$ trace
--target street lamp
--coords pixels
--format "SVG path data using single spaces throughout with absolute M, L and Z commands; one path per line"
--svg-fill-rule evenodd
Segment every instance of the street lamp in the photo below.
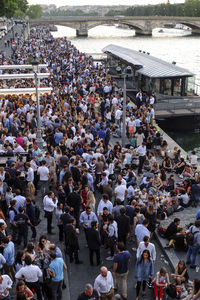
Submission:
M 129 66 L 128 66 L 122 71 L 121 67 L 119 65 L 116 69 L 118 75 L 124 76 L 123 77 L 124 80 L 123 85 L 123 118 L 122 123 L 123 121 L 122 134 L 122 146 L 124 149 L 126 142 L 126 76 L 131 76 L 132 74 L 132 68 Z
M 40 107 L 40 102 L 38 88 L 38 74 L 37 76 L 39 62 L 35 59 L 30 63 L 32 64 L 35 80 L 36 97 L 37 109 L 37 144 L 40 150 L 44 150 L 43 149 L 44 140 L 42 139 L 41 130 L 41 124 Z

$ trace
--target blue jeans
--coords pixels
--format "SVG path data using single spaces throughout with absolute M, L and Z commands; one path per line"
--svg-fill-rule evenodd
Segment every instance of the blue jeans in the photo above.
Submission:
M 195 246 L 188 246 L 188 248 L 186 256 L 186 262 L 190 262 L 190 264 L 193 268 L 195 265 L 196 258 L 199 248 Z

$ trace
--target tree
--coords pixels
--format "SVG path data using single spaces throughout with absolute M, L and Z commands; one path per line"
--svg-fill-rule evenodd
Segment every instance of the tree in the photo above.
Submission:
M 39 5 L 33 5 L 29 6 L 29 7 L 27 11 L 27 15 L 28 15 L 30 19 L 37 19 L 41 18 L 42 14 L 42 7 Z
M 26 12 L 28 8 L 28 1 L 26 0 L 17 0 L 18 6 L 18 10 L 24 13 L 26 13 Z
M 28 4 L 27 0 L 0 0 L 0 16 L 4 16 L 9 18 L 15 16 L 17 17 L 19 15 L 24 16 L 26 12 L 28 5 Z

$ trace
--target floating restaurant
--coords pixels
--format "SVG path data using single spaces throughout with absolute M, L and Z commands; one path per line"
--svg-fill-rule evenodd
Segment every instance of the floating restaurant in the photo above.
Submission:
M 103 48 L 103 52 L 107 54 L 107 66 L 110 70 L 110 73 L 116 75 L 116 67 L 120 66 L 122 70 L 128 66 L 131 66 L 133 74 L 132 85 L 133 90 L 137 91 L 140 89 L 147 92 L 154 90 L 158 94 L 166 95 L 171 96 L 189 96 L 194 95 L 195 91 L 195 79 L 194 74 L 187 70 L 176 66 L 176 62 L 169 63 L 167 62 L 152 56 L 147 52 L 137 51 L 130 49 L 111 44 Z

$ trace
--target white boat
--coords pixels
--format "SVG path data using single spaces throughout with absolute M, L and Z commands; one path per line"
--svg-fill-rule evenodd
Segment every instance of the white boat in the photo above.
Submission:
M 152 34 L 152 36 L 157 37 L 169 37 L 186 36 L 191 35 L 192 32 L 191 29 L 187 28 L 189 29 L 170 28 L 160 27 L 161 28 L 157 28 L 153 29 Z

